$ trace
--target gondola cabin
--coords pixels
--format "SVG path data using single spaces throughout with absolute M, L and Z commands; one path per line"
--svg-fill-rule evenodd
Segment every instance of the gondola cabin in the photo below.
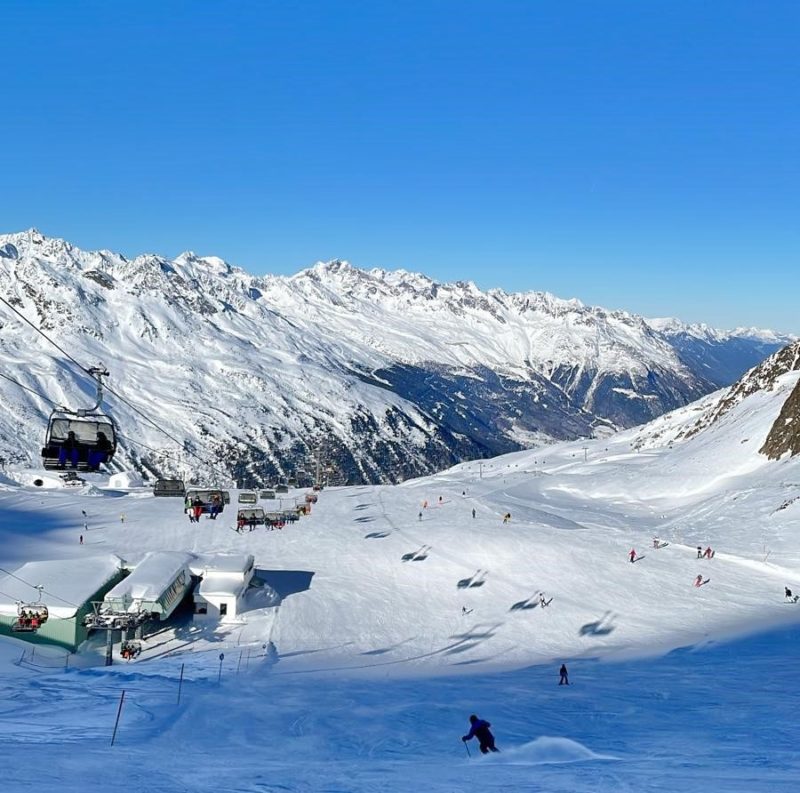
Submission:
M 98 414 L 84 416 L 58 411 L 54 411 L 49 420 L 45 443 L 41 453 L 44 468 L 48 470 L 68 469 L 76 471 L 96 471 L 101 464 L 109 463 L 115 454 L 117 440 L 113 422 L 106 416 Z
M 155 483 L 153 493 L 154 497 L 186 497 L 186 492 L 184 482 L 179 479 L 158 479 Z
M 258 499 L 256 493 L 251 491 L 241 491 L 238 495 L 238 503 L 241 504 L 253 505 L 257 503 Z

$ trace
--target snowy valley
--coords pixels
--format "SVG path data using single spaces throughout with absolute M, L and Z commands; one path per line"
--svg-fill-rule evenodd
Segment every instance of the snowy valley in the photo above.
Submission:
M 115 790 L 121 785 L 164 791 L 450 791 L 471 788 L 530 791 L 791 791 L 800 763 L 790 726 L 798 705 L 795 676 L 800 605 L 784 598 L 784 587 L 800 592 L 800 458 L 794 452 L 800 349 L 796 342 L 727 388 L 638 427 L 612 435 L 465 462 L 435 474 L 395 484 L 324 488 L 309 515 L 279 530 L 236 531 L 236 491 L 219 519 L 188 523 L 181 499 L 153 498 L 151 489 L 93 473 L 82 488 L 65 488 L 56 474 L 11 464 L 0 482 L 0 568 L 12 573 L 29 560 L 120 557 L 135 565 L 148 551 L 252 554 L 262 587 L 251 588 L 248 607 L 233 621 L 195 624 L 190 615 L 145 636 L 141 654 L 131 662 L 120 658 L 117 637 L 112 667 L 102 667 L 102 638 L 96 635 L 77 655 L 0 637 L 2 757 L 7 790 Z M 471 712 L 490 720 L 502 752 L 495 757 L 468 756 L 460 740 Z M 126 694 L 114 747 L 109 746 L 122 690 Z M 569 666 L 570 686 L 558 686 L 559 664 Z M 29 758 L 44 751 L 49 761 L 44 771 Z

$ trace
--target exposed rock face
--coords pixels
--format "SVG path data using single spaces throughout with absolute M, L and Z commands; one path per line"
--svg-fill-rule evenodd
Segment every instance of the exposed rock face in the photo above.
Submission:
M 760 452 L 766 455 L 771 459 L 777 459 L 788 453 L 792 457 L 800 452 L 800 379 L 784 404 L 778 417 L 774 423 Z M 795 359 L 792 369 L 800 368 L 798 364 L 800 357 L 800 349 L 795 345 Z
M 686 433 L 687 437 L 695 434 L 715 422 L 729 411 L 732 407 L 758 391 L 773 389 L 778 378 L 792 371 L 800 369 L 800 342 L 794 342 L 775 353 L 748 372 L 723 395 L 714 410 L 705 415 Z

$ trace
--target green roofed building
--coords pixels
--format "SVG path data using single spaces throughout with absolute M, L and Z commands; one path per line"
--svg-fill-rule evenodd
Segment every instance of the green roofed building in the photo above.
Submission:
M 104 594 L 127 575 L 123 560 L 112 554 L 84 558 L 28 562 L 8 575 L 0 577 L 0 633 L 30 642 L 54 644 L 74 652 L 87 636 L 83 621 L 86 615 L 93 612 L 92 601 L 103 600 Z M 47 607 L 48 619 L 34 631 L 16 631 L 12 628 L 18 621 L 20 607 L 41 611 L 42 604 Z

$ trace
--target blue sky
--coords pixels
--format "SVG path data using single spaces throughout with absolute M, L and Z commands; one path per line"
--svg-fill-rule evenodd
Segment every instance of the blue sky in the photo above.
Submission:
M 15 231 L 32 226 L 85 247 L 174 255 L 185 249 L 222 256 L 254 273 L 292 273 L 317 261 L 343 257 L 360 267 L 410 268 L 443 280 L 472 279 L 482 287 L 544 290 L 594 304 L 718 325 L 755 325 L 800 333 L 794 278 L 800 247 L 800 119 L 799 5 L 795 2 L 540 2 L 428 0 L 424 2 L 36 2 L 5 0 L 1 7 L 0 230 Z

